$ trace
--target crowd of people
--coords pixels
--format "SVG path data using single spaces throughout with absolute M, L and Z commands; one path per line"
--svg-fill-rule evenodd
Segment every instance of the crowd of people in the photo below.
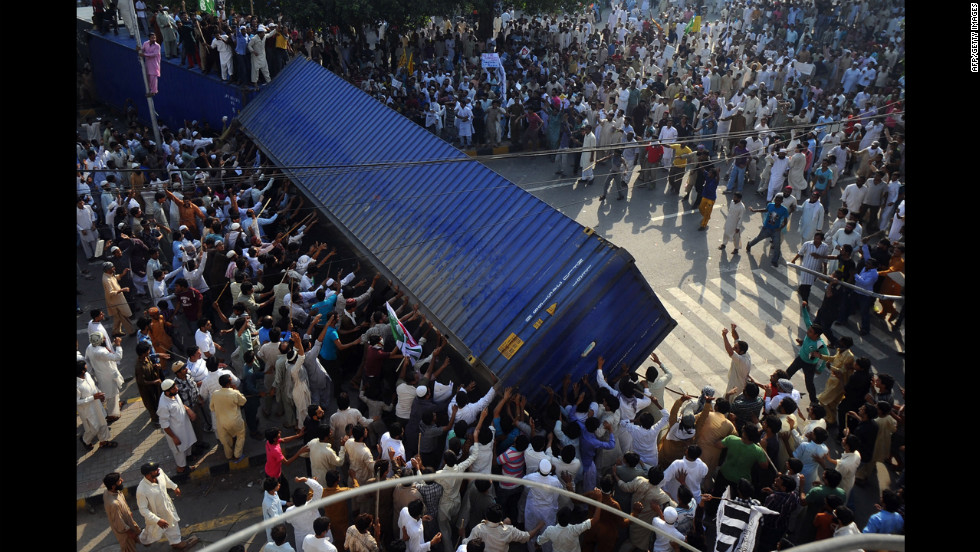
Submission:
M 611 162 L 602 197 L 636 183 L 693 196 L 706 229 L 719 188 L 731 195 L 722 246 L 741 247 L 746 182 L 767 198 L 762 229 L 744 248 L 769 241 L 775 265 L 790 214 L 799 208 L 800 250 L 791 262 L 832 277 L 815 314 L 808 311 L 813 278 L 801 272 L 799 292 L 807 331 L 792 365 L 761 378 L 735 324 L 721 332 L 731 363 L 726 389 L 704 388 L 697 398 L 671 389 L 672 371 L 655 355 L 641 372 L 597 365 L 596 373 L 529 397 L 497 383 L 484 392 L 466 369 L 452 369 L 447 343 L 398 289 L 325 244 L 315 210 L 235 126 L 218 130 L 190 120 L 180 129 L 163 128 L 160 145 L 127 108 L 127 129 L 89 119 L 77 134 L 77 230 L 84 258 L 101 261 L 104 307 L 90 310 L 89 337 L 77 357 L 78 403 L 85 449 L 114 448 L 109 425 L 119 418 L 124 337 L 134 337 L 135 376 L 143 404 L 169 446 L 178 469 L 173 481 L 152 464 L 143 465 L 136 501 L 147 527 L 141 530 L 125 502 L 119 473 L 106 475 L 106 510 L 123 551 L 165 537 L 178 550 L 197 541 L 182 539 L 170 495 L 215 434 L 226 459 L 240 462 L 247 437 L 265 442 L 264 520 L 298 509 L 298 516 L 267 530 L 265 550 L 427 551 L 502 552 L 512 543 L 563 551 L 672 550 L 670 535 L 699 549 L 771 550 L 857 532 L 904 533 L 904 390 L 886 373 L 877 374 L 851 338 L 835 336 L 832 327 L 859 313 L 861 334 L 868 331 L 877 293 L 901 294 L 904 268 L 904 8 L 890 2 L 712 3 L 701 22 L 684 3 L 633 1 L 571 15 L 531 17 L 504 10 L 487 42 L 463 20 L 398 36 L 384 29 L 304 31 L 254 17 L 177 14 L 144 7 L 137 23 L 155 34 L 140 48 L 145 56 L 179 56 L 249 86 L 276 76 L 293 54 L 316 60 L 428 129 L 463 146 L 511 142 L 555 151 L 556 173 L 591 183 L 600 163 Z M 539 489 L 478 479 L 480 473 L 501 473 L 584 494 L 657 527 L 654 533 L 622 517 Z M 853 486 L 873 485 L 878 464 L 899 475 L 863 528 L 856 524 Z M 434 481 L 361 496 L 317 510 L 307 502 L 376 481 L 434 472 Z M 857 181 L 842 188 L 843 205 L 825 233 L 829 192 L 852 171 Z M 400 346 L 394 329 L 400 320 L 420 342 L 418 358 Z M 879 312 L 899 328 L 905 315 L 884 299 Z M 482 69 L 480 53 L 498 53 L 503 72 Z M 302 457 L 307 477 L 286 476 L 287 467 Z M 475 474 L 467 482 L 437 476 L 448 471 Z M 583 146 L 578 163 L 559 150 Z M 826 370 L 830 376 L 819 393 L 813 378 Z M 791 379 L 802 370 L 805 394 Z
M 465 18 L 446 18 L 403 35 L 388 27 L 297 29 L 287 23 L 219 9 L 217 15 L 172 14 L 163 4 L 138 23 L 153 34 L 140 49 L 146 61 L 151 95 L 158 92 L 159 59 L 174 57 L 250 87 L 270 80 L 294 57 L 303 56 L 326 67 L 430 131 L 464 147 L 510 143 L 522 148 L 552 150 L 557 176 L 590 185 L 600 173 L 601 202 L 615 189 L 621 201 L 633 185 L 681 195 L 704 214 L 699 227 L 706 230 L 721 185 L 723 195 L 743 191 L 747 183 L 771 202 L 782 193 L 788 212 L 804 211 L 799 236 L 804 243 L 827 227 L 832 192 L 841 178 L 857 178 L 842 192 L 846 220 L 854 218 L 862 238 L 883 231 L 890 243 L 904 240 L 904 7 L 899 2 L 708 2 L 703 17 L 682 2 L 628 1 L 571 15 L 531 17 L 508 9 L 496 17 L 488 40 Z M 721 248 L 731 240 L 739 254 L 741 227 L 732 219 Z M 500 67 L 483 66 L 482 54 L 495 55 Z M 831 225 L 828 241 L 837 254 L 841 248 Z M 779 232 L 769 224 L 775 253 L 780 249 Z

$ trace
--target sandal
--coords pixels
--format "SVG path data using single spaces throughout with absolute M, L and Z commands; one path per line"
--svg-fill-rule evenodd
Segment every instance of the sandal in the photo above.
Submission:
M 118 443 L 110 440 L 99 444 L 99 449 L 106 448 L 116 448 L 118 445 Z
M 92 445 L 85 443 L 83 437 L 78 438 L 85 449 L 91 451 L 94 447 L 94 445 Z

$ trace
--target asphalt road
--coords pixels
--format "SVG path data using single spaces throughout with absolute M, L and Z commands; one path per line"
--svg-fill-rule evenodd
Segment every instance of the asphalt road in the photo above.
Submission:
M 595 184 L 584 186 L 571 177 L 562 179 L 555 174 L 555 165 L 546 157 L 486 161 L 486 165 L 553 207 L 631 253 L 639 270 L 679 324 L 657 351 L 661 358 L 685 380 L 682 390 L 694 394 L 706 383 L 723 386 L 729 363 L 720 332 L 731 323 L 737 323 L 742 338 L 749 342 L 755 365 L 761 369 L 752 373 L 760 382 L 776 368 L 787 368 L 796 352 L 794 339 L 804 334 L 797 287 L 797 271 L 787 267 L 772 268 L 763 242 L 746 254 L 743 245 L 761 229 L 761 215 L 746 215 L 741 255 L 719 251 L 729 196 L 719 195 L 707 231 L 698 231 L 701 216 L 696 207 L 679 196 L 665 194 L 664 189 L 631 188 L 626 199 L 618 201 L 613 190 L 605 202 L 599 202 L 609 165 L 596 168 Z M 857 336 L 856 315 L 844 329 L 834 326 L 835 332 L 855 338 L 855 355 L 870 357 L 876 371 L 892 374 L 901 386 L 905 386 L 904 359 L 896 353 L 904 350 L 904 331 L 892 333 L 882 321 L 873 319 L 870 336 Z M 784 236 L 781 252 L 784 261 L 790 261 L 801 244 L 796 211 Z M 765 199 L 746 186 L 743 200 L 747 207 L 765 208 Z M 812 287 L 810 311 L 814 315 L 824 294 L 819 284 Z M 842 187 L 849 181 L 844 179 L 831 194 L 830 213 L 836 212 Z M 793 380 L 802 389 L 802 377 Z M 817 389 L 824 384 L 818 376 Z
M 195 534 L 203 543 L 190 550 L 201 550 L 203 545 L 213 543 L 231 534 L 262 520 L 261 508 L 264 476 L 261 466 L 199 481 L 191 480 L 179 484 L 183 495 L 173 501 L 181 519 L 179 523 L 183 539 Z M 79 512 L 76 521 L 76 539 L 78 552 L 106 552 L 119 550 L 119 545 L 110 531 L 104 508 L 98 507 L 95 514 L 84 511 Z M 258 552 L 267 540 L 264 530 L 247 541 L 245 549 L 249 552 Z M 148 547 L 138 545 L 136 549 L 151 552 L 172 550 L 164 539 Z M 129 495 L 127 500 L 137 522 L 142 528 L 145 522 L 137 510 L 135 496 Z M 294 475 L 301 475 L 302 468 L 297 468 Z

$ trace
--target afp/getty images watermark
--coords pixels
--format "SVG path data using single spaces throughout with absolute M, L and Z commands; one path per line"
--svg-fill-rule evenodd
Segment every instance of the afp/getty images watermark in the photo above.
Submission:
M 980 33 L 977 32 L 980 30 L 980 4 L 973 2 L 970 5 L 970 25 L 971 31 L 970 58 L 971 72 L 976 73 L 980 72 Z

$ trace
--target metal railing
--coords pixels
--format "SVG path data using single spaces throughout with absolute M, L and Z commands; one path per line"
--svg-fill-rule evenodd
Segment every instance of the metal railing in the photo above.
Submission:
M 558 489 L 542 483 L 496 474 L 475 474 L 471 472 L 444 472 L 417 476 L 393 478 L 378 482 L 364 485 L 320 499 L 310 501 L 301 509 L 323 507 L 369 493 L 374 493 L 408 483 L 420 483 L 431 482 L 438 479 L 452 479 L 485 480 L 512 483 L 556 493 L 629 519 L 633 523 L 653 532 L 663 535 L 683 548 L 695 552 L 700 551 L 685 542 L 641 520 L 614 507 L 564 489 Z M 905 552 L 905 535 L 858 534 L 822 540 L 795 547 L 793 551 L 804 552 L 841 552 L 862 548 L 874 550 L 892 550 Z M 267 529 L 280 524 L 301 513 L 299 508 L 269 519 L 241 530 L 203 548 L 201 552 L 224 552 L 232 546 L 243 543 L 250 537 Z M 332 530 L 346 531 L 347 527 Z M 443 538 L 452 538 L 451 534 Z

